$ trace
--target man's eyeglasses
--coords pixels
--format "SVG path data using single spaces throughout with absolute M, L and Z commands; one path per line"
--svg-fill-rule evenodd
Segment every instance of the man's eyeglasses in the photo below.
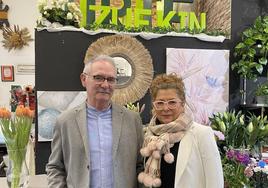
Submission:
M 154 100 L 153 105 L 156 110 L 163 110 L 166 104 L 169 109 L 174 109 L 179 106 L 177 105 L 180 103 L 181 103 L 183 102 L 178 99 L 171 99 L 173 100 L 163 101 L 155 101 Z
M 107 77 L 100 75 L 90 75 L 86 73 L 82 73 L 87 76 L 91 76 L 95 82 L 96 81 L 97 83 L 101 83 L 105 82 L 106 79 L 108 83 L 111 84 L 115 84 L 117 80 L 117 78 L 113 77 Z

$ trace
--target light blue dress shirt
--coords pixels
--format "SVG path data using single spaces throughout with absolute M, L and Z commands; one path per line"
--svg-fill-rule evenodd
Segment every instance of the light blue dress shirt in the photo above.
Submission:
M 90 164 L 90 188 L 114 188 L 113 164 L 112 155 L 112 112 L 111 107 L 103 111 L 98 111 L 94 108 L 88 105 L 87 112 L 87 124 L 89 139 Z

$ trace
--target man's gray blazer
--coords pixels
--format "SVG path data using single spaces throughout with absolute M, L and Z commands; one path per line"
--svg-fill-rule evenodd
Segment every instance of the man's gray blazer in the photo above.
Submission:
M 89 188 L 90 182 L 90 170 L 89 147 L 87 130 L 86 109 L 86 103 L 83 103 L 75 108 L 62 113 L 57 120 L 53 134 L 53 139 L 51 144 L 52 150 L 46 169 L 48 176 L 48 184 L 50 188 L 59 188 L 63 187 L 74 188 Z M 143 142 L 142 125 L 139 114 L 128 110 L 125 108 L 112 103 L 112 117 L 113 155 L 114 181 L 114 188 L 137 188 L 137 175 L 142 168 L 143 164 L 139 151 Z

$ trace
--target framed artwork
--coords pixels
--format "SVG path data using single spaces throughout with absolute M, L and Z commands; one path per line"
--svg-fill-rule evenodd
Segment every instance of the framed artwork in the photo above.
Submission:
M 168 47 L 166 52 L 167 62 L 166 73 L 175 73 L 183 79 L 185 85 L 186 103 L 185 109 L 188 113 L 192 115 L 193 119 L 197 122 L 206 125 L 210 123 L 209 119 L 214 113 L 219 112 L 223 112 L 228 109 L 229 101 L 229 50 L 197 49 L 169 48 Z
M 38 142 L 40 142 L 51 141 L 53 136 L 53 132 L 57 117 L 64 111 L 72 108 L 82 103 L 86 100 L 86 92 L 84 91 L 37 91 L 37 96 L 38 114 L 37 118 L 38 118 L 37 124 L 36 124 L 38 132 Z
M 1 79 L 3 82 L 14 81 L 14 66 L 10 65 L 2 65 L 1 68 Z

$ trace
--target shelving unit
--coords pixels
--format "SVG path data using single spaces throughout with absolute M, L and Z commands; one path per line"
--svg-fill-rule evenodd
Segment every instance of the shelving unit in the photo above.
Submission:
M 268 108 L 268 104 L 257 104 L 253 103 L 251 104 L 242 104 L 240 105 L 242 109 L 243 108 L 245 110 L 250 110 L 261 109 L 261 116 L 263 117 L 265 112 L 265 108 Z

